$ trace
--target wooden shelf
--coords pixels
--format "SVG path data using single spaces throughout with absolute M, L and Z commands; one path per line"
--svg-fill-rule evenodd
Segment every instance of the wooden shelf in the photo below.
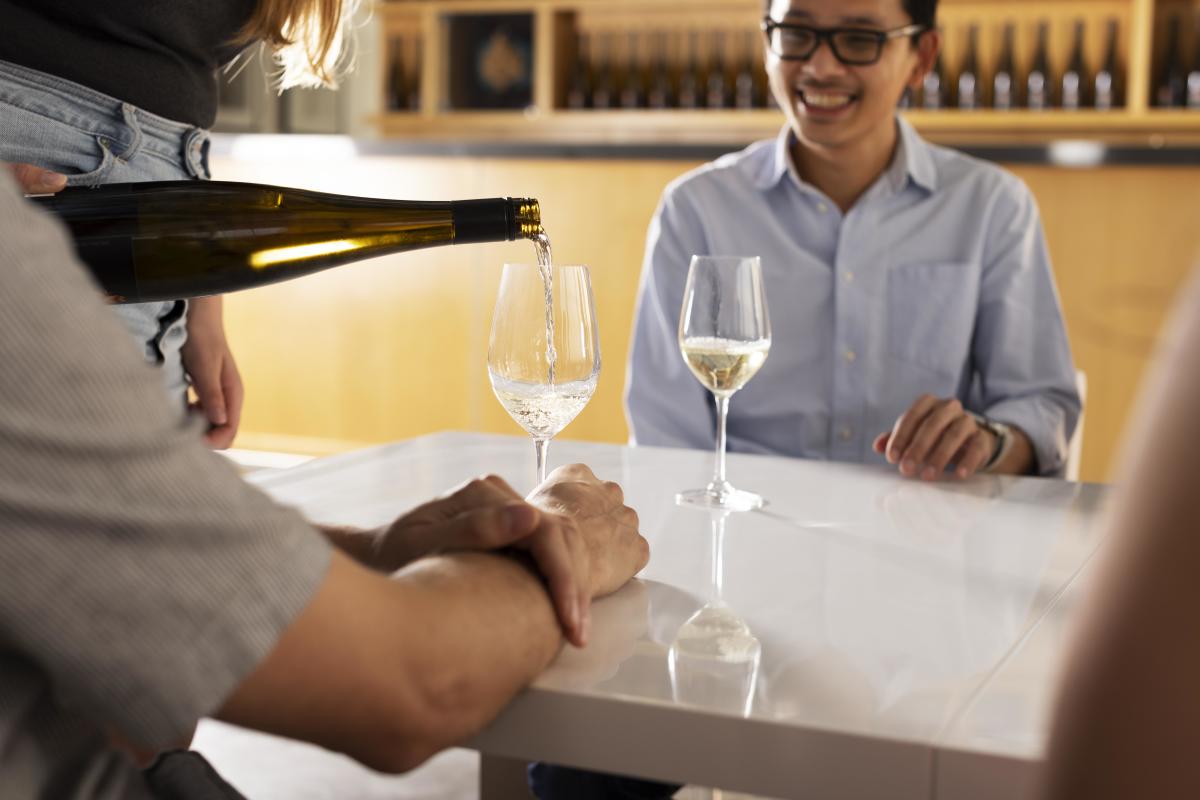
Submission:
M 760 0 L 414 0 L 393 0 L 381 4 L 385 42 L 391 31 L 419 29 L 424 42 L 420 111 L 382 114 L 372 120 L 383 136 L 422 140 L 477 141 L 501 137 L 507 141 L 579 144 L 740 144 L 775 135 L 784 121 L 779 110 L 665 110 L 567 111 L 560 107 L 572 46 L 573 26 L 586 25 L 595 30 L 622 30 L 640 24 L 656 30 L 669 25 L 681 31 L 709 28 L 750 29 L 761 13 Z M 1075 18 L 1088 19 L 1089 31 L 1099 31 L 1109 18 L 1120 21 L 1121 62 L 1124 69 L 1124 107 L 1110 111 L 906 111 L 906 117 L 931 140 L 951 144 L 1036 145 L 1066 139 L 1158 147 L 1200 144 L 1200 112 L 1150 109 L 1155 49 L 1162 35 L 1163 17 L 1181 7 L 1200 10 L 1200 0 L 950 0 L 943 3 L 939 22 L 946 38 L 945 57 L 952 74 L 962 56 L 962 33 L 970 23 L 981 25 L 981 61 L 993 62 L 1003 22 L 1017 22 L 1019 49 L 1039 20 L 1052 23 L 1052 69 L 1061 68 Z M 533 103 L 528 109 L 511 111 L 444 111 L 447 96 L 444 75 L 452 54 L 445 52 L 444 23 L 447 15 L 462 13 L 510 13 L 521 11 L 534 15 Z M 1089 60 L 1097 62 L 1102 44 L 1096 34 L 1088 39 Z M 1020 70 L 1029 57 L 1023 52 L 1017 61 Z

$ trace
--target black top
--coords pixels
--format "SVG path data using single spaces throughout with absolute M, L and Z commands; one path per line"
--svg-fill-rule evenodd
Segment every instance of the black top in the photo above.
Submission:
M 255 0 L 0 0 L 0 59 L 65 78 L 167 118 L 205 128 L 212 126 L 217 110 L 217 68 L 232 59 L 239 50 L 228 43 L 254 12 Z

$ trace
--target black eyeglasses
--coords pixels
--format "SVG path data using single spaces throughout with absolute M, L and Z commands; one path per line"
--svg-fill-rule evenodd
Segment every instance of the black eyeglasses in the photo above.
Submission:
M 815 54 L 822 42 L 827 42 L 834 56 L 844 65 L 861 66 L 874 64 L 881 58 L 884 46 L 892 39 L 918 34 L 927 30 L 926 25 L 914 24 L 886 31 L 857 28 L 841 28 L 819 29 L 804 25 L 785 23 L 766 18 L 762 22 L 762 29 L 766 33 L 769 47 L 775 55 L 785 60 L 807 60 Z

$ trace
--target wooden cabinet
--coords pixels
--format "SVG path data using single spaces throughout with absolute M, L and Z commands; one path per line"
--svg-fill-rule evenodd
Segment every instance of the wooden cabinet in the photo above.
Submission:
M 567 98 L 580 70 L 600 71 L 605 60 L 619 81 L 630 68 L 652 78 L 661 61 L 676 85 L 693 49 L 702 71 L 720 60 L 731 83 L 743 65 L 749 36 L 755 44 L 754 71 L 761 74 L 760 0 L 395 0 L 379 5 L 384 44 L 421 41 L 420 57 L 407 74 L 417 76 L 421 95 L 415 109 L 381 114 L 375 121 L 382 134 L 395 137 L 469 140 L 502 137 L 532 142 L 657 143 L 741 143 L 774 134 L 782 119 L 777 109 L 571 109 Z M 1007 144 L 1084 138 L 1124 144 L 1179 145 L 1200 143 L 1200 111 L 1163 110 L 1154 107 L 1155 85 L 1163 77 L 1169 19 L 1179 18 L 1183 58 L 1191 69 L 1199 0 L 942 0 L 939 12 L 946 76 L 954 82 L 963 61 L 970 26 L 977 27 L 981 85 L 989 82 L 998 59 L 1005 24 L 1014 24 L 1016 73 L 1023 78 L 1033 58 L 1037 31 L 1043 21 L 1049 27 L 1048 52 L 1052 81 L 1061 75 L 1071 55 L 1076 22 L 1083 22 L 1089 79 L 1104 62 L 1110 21 L 1117 25 L 1118 105 L 1111 110 L 915 110 L 906 113 L 926 137 L 943 142 Z M 452 101 L 456 74 L 476 68 L 480 53 L 451 48 L 454 25 L 464 17 L 527 16 L 532 26 L 528 44 L 529 103 L 506 110 L 481 110 Z M 580 59 L 580 38 L 592 42 L 586 59 Z M 384 58 L 388 70 L 396 59 Z M 385 96 L 379 108 L 390 107 Z

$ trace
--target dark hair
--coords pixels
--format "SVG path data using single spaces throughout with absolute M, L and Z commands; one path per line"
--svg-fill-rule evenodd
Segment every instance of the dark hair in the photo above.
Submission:
M 928 29 L 934 29 L 936 22 L 936 16 L 938 0 L 902 0 L 903 7 L 915 24 L 923 25 Z M 772 0 L 764 0 L 764 14 L 769 14 Z

